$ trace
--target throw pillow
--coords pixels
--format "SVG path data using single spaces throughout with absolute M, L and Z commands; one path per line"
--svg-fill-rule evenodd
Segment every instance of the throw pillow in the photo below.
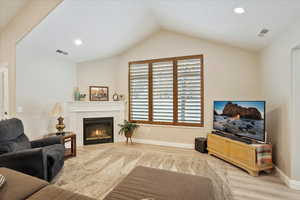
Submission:
M 6 180 L 4 176 L 0 174 L 0 188 L 3 186 Z

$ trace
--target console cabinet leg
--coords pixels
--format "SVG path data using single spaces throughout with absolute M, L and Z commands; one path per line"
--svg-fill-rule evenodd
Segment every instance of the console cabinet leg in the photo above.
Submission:
M 257 177 L 259 174 L 259 172 L 257 171 L 248 170 L 248 173 L 252 176 L 253 176 Z

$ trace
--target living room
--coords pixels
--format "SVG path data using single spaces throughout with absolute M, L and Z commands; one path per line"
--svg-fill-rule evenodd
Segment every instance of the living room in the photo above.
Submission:
M 156 187 L 157 193 L 138 196 L 129 196 L 128 199 L 194 199 L 199 194 L 192 188 L 203 187 L 201 191 L 210 190 L 202 199 L 299 199 L 300 162 L 297 156 L 299 135 L 296 128 L 299 119 L 296 114 L 299 109 L 297 92 L 300 81 L 297 76 L 299 57 L 299 24 L 297 20 L 300 3 L 292 1 L 228 1 L 151 1 L 75 1 L 67 0 L 43 1 L 27 0 L 4 1 L 1 12 L 8 13 L 0 30 L 0 55 L 1 89 L 1 111 L 5 118 L 18 118 L 23 122 L 25 135 L 32 141 L 55 137 L 56 132 L 65 132 L 65 145 L 66 150 L 71 147 L 69 158 L 64 160 L 60 170 L 52 170 L 50 185 L 66 191 L 96 199 L 114 199 L 122 186 L 134 176 L 126 176 L 134 172 L 151 179 L 149 173 L 162 178 L 161 184 L 170 176 L 170 180 L 182 182 L 174 185 L 184 197 L 172 192 L 166 185 L 163 192 Z M 194 151 L 195 139 L 200 137 L 205 143 L 212 145 L 210 134 L 215 130 L 216 102 L 264 102 L 261 114 L 264 124 L 262 141 L 255 141 L 264 148 L 270 148 L 262 156 L 269 155 L 272 163 L 265 168 L 249 168 L 208 148 L 210 155 Z M 196 98 L 183 106 L 182 100 L 180 80 L 182 75 L 189 77 L 191 99 Z M 124 119 L 138 125 L 132 136 L 128 137 L 126 132 L 118 134 Z M 94 132 L 96 118 L 101 118 L 106 126 L 106 131 Z M 242 111 L 228 120 L 240 120 L 243 116 Z M 148 171 L 139 167 L 159 168 L 162 172 Z M 257 151 L 252 145 L 233 139 L 234 141 Z M 158 70 L 163 70 L 167 76 L 157 79 Z M 183 71 L 187 65 L 193 65 L 192 73 Z M 199 176 L 206 178 L 212 183 L 212 189 L 207 189 L 210 185 L 206 179 L 198 180 Z M 154 95 L 162 88 L 160 100 Z M 191 182 L 196 186 L 188 188 L 183 186 Z M 136 91 L 140 91 L 139 87 L 143 87 L 136 100 Z M 148 83 L 145 85 L 136 85 L 139 81 Z M 0 166 L 15 169 L 0 162 Z M 100 135 L 111 133 L 100 140 Z M 143 191 L 147 185 L 136 188 Z M 231 139 L 224 137 L 227 144 Z M 21 121 L 14 121 L 19 127 Z M 169 175 L 170 170 L 177 174 Z M 32 142 L 31 146 L 41 144 Z M 193 175 L 187 178 L 183 174 Z M 129 189 L 128 194 L 135 193 Z M 192 81 L 198 84 L 195 88 Z M 48 199 L 56 199 L 50 195 Z M 236 157 L 242 157 L 236 152 Z

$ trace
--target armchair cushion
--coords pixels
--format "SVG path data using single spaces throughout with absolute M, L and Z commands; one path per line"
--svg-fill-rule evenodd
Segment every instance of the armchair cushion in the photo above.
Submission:
M 15 119 L 16 118 L 13 119 L 0 121 L 0 154 L 12 152 L 19 151 L 31 148 L 29 140 L 25 134 L 24 133 L 24 129 L 21 120 Z
M 24 134 L 24 130 L 23 125 L 21 120 L 14 118 L 13 119 L 5 120 L 0 121 L 0 141 L 8 141 L 13 140 L 18 137 Z
M 29 142 L 31 143 L 31 147 L 34 148 L 44 147 L 47 146 L 57 144 L 61 144 L 63 143 L 62 136 L 53 136 L 45 138 L 37 140 L 36 140 Z
M 26 135 L 22 135 L 11 141 L 8 141 L 0 142 L 0 155 L 4 153 L 6 153 L 18 151 L 29 149 L 31 148 L 30 142 L 29 141 Z

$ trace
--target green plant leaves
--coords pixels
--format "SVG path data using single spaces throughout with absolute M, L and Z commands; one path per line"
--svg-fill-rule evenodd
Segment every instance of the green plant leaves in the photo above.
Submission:
M 119 133 L 120 135 L 130 132 L 132 132 L 140 126 L 134 123 L 130 123 L 129 121 L 125 120 L 124 119 L 124 124 L 119 124 L 117 125 L 121 127 L 121 130 L 120 128 Z

